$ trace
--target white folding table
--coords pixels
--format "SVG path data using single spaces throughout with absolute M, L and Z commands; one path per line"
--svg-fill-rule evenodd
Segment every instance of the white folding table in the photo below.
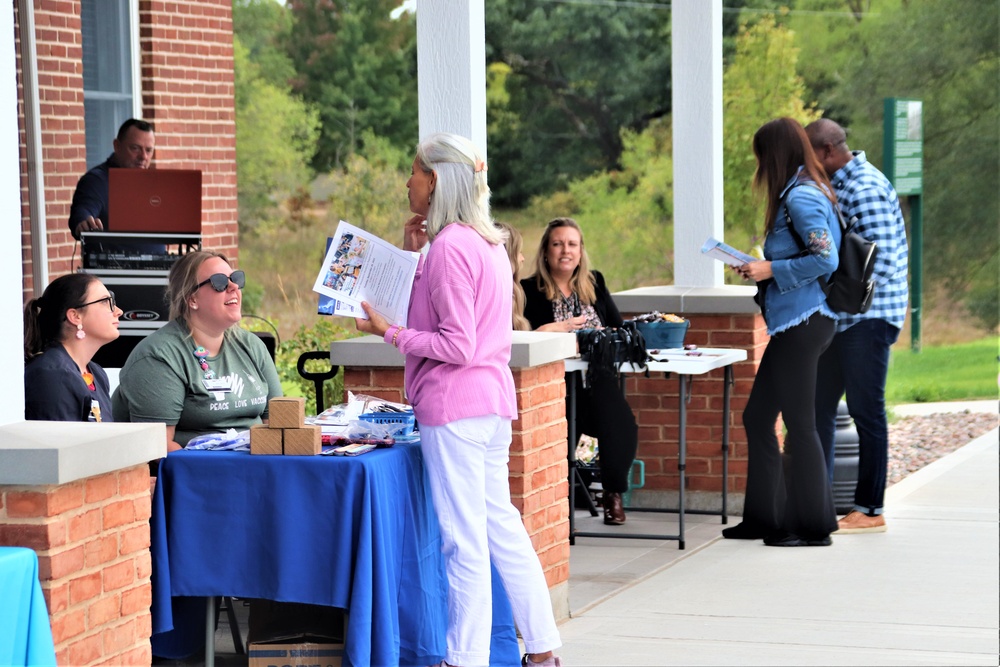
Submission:
M 679 488 L 678 507 L 669 509 L 629 507 L 628 511 L 678 513 L 678 534 L 640 534 L 624 532 L 585 532 L 575 530 L 575 489 L 578 476 L 575 451 L 578 438 L 576 431 L 576 382 L 567 382 L 567 409 L 568 432 L 570 545 L 574 544 L 577 537 L 678 540 L 680 549 L 685 549 L 684 532 L 685 512 L 721 516 L 723 525 L 727 522 L 727 501 L 729 446 L 729 423 L 731 388 L 733 384 L 733 364 L 747 359 L 747 351 L 740 349 L 718 348 L 699 348 L 694 350 L 676 349 L 657 351 L 644 369 L 628 363 L 620 365 L 620 373 L 664 372 L 677 374 L 679 381 L 679 449 L 678 456 Z M 686 404 L 690 399 L 690 376 L 702 375 L 719 368 L 724 368 L 722 462 L 722 497 L 720 510 L 685 510 L 686 434 Z M 590 365 L 579 357 L 565 360 L 565 373 L 585 373 Z

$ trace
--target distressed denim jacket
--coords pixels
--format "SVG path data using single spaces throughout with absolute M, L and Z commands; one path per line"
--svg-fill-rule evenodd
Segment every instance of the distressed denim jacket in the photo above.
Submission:
M 814 182 L 804 177 L 801 171 L 787 183 L 781 195 L 782 199 L 772 231 L 767 235 L 763 248 L 765 259 L 772 262 L 773 279 L 760 286 L 763 295 L 759 302 L 770 335 L 774 335 L 804 322 L 817 312 L 836 321 L 837 316 L 827 305 L 825 295 L 817 279 L 821 276 L 828 277 L 837 268 L 841 231 L 833 206 Z M 806 246 L 805 253 L 787 226 L 786 207 L 796 231 Z

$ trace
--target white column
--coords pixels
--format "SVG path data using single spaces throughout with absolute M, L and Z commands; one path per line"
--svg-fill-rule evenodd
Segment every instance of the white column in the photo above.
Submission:
M 482 151 L 486 152 L 486 108 L 485 31 L 484 0 L 420 0 L 417 4 L 417 37 L 419 132 L 421 138 L 435 132 L 449 132 L 470 138 Z
M 4 313 L 8 325 L 0 328 L 0 368 L 4 368 L 8 378 L 0 384 L 0 425 L 24 420 L 24 390 L 21 370 L 23 366 L 22 302 L 21 203 L 18 138 L 17 95 L 13 5 L 9 3 L 0 12 L 0 106 L 0 218 L 6 222 L 0 228 L 0 312 Z
M 674 285 L 691 287 L 715 287 L 723 285 L 723 264 L 700 255 L 701 244 L 710 236 L 723 239 L 723 124 L 722 91 L 722 0 L 672 0 L 672 68 L 674 192 Z

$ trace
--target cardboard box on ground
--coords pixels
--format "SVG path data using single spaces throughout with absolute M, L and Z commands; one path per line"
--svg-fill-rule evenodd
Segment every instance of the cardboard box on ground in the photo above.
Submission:
M 320 605 L 262 600 L 250 600 L 248 640 L 249 667 L 341 667 L 343 659 L 346 631 L 346 612 L 342 609 Z

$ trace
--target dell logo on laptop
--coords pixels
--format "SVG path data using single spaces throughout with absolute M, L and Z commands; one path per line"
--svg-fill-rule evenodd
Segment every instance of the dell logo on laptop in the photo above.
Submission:
M 149 202 L 151 206 L 157 206 L 161 205 L 162 201 L 161 197 L 157 195 L 153 195 L 155 196 L 151 196 Z

